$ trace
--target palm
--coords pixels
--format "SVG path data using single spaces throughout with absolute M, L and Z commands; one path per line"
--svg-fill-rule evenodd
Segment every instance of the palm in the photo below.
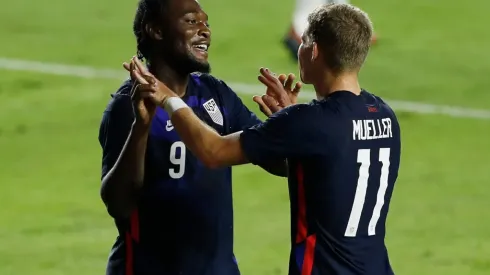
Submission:
M 260 109 L 267 117 L 279 111 L 284 108 L 297 103 L 297 98 L 302 85 L 299 81 L 293 86 L 295 77 L 294 74 L 280 74 L 278 77 L 267 69 L 261 68 L 260 71 L 261 75 L 257 78 L 266 86 L 266 94 L 262 96 L 254 96 L 253 99 L 259 106 Z

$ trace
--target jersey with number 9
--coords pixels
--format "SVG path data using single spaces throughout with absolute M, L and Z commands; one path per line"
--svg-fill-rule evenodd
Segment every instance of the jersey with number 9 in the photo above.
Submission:
M 166 112 L 159 107 L 151 125 L 147 146 L 145 165 L 145 180 L 142 190 L 139 190 L 139 198 L 136 209 L 129 220 L 115 219 L 120 235 L 109 258 L 108 274 L 120 274 L 116 270 L 132 265 L 131 269 L 134 274 L 212 274 L 235 275 L 239 274 L 233 251 L 233 222 L 231 168 L 215 169 L 208 169 L 188 150 L 177 134 Z M 189 82 L 186 94 L 183 99 L 199 118 L 222 135 L 247 128 L 260 122 L 257 117 L 247 109 L 233 91 L 222 82 L 208 75 L 193 74 Z M 105 112 L 99 137 L 103 150 L 103 175 L 108 172 L 117 159 L 126 140 L 134 119 L 129 91 L 132 85 L 127 82 L 114 97 Z

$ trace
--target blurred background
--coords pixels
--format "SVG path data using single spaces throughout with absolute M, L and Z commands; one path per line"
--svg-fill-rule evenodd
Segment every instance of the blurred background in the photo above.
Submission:
M 137 0 L 74 1 L 58 0 L 17 0 L 3 2 L 0 16 L 0 275 L 49 275 L 104 274 L 107 257 L 117 232 L 99 197 L 101 152 L 97 139 L 100 119 L 105 106 L 126 75 L 120 64 L 136 53 L 131 27 Z M 490 274 L 490 199 L 488 193 L 490 181 L 490 95 L 488 91 L 490 70 L 489 2 L 484 0 L 470 2 L 433 0 L 360 0 L 352 2 L 370 13 L 379 40 L 372 50 L 361 76 L 363 87 L 386 99 L 396 109 L 402 128 L 403 151 L 400 175 L 394 194 L 388 219 L 387 242 L 396 274 L 466 275 Z M 210 18 L 214 37 L 210 57 L 214 75 L 227 81 L 254 111 L 259 112 L 250 99 L 252 94 L 264 93 L 256 78 L 259 66 L 266 66 L 275 72 L 297 72 L 297 66 L 281 43 L 291 21 L 294 4 L 292 0 L 249 0 L 245 1 L 201 0 Z M 286 275 L 289 247 L 289 204 L 286 180 L 269 175 L 254 166 L 248 165 L 234 169 L 234 194 L 236 225 L 236 252 L 243 275 Z M 311 88 L 307 86 L 302 98 L 313 98 Z

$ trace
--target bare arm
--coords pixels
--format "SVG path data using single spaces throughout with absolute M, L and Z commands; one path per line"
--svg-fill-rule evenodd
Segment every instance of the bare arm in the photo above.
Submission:
M 101 125 L 99 136 L 99 140 L 102 146 L 103 151 L 102 170 L 102 183 L 100 193 L 101 197 L 105 204 L 110 215 L 114 217 L 125 218 L 129 216 L 137 203 L 139 191 L 143 185 L 145 168 L 145 157 L 147 146 L 147 142 L 152 118 L 157 107 L 151 104 L 147 104 L 141 99 L 137 97 L 131 97 L 134 93 L 136 85 L 128 83 L 120 89 L 120 91 L 109 104 L 104 114 Z
M 138 59 L 132 59 L 138 69 L 134 71 L 134 75 L 137 82 L 141 84 L 139 91 L 141 97 L 149 99 L 154 103 L 166 109 L 170 116 L 173 124 L 181 139 L 194 154 L 199 159 L 208 167 L 213 168 L 230 166 L 247 163 L 249 162 L 242 147 L 240 139 L 242 132 L 238 132 L 222 137 L 198 118 L 190 108 L 186 108 L 185 103 L 171 90 L 166 85 L 159 81 L 150 73 L 144 67 Z M 286 159 L 286 154 L 272 154 L 263 158 L 269 160 Z M 279 165 L 283 170 L 286 166 L 282 160 Z M 281 127 L 276 131 L 279 135 L 284 127 Z M 256 159 L 255 163 L 262 163 L 262 161 Z M 250 146 L 247 152 L 250 153 Z M 270 150 L 264 150 L 265 153 Z
M 173 113 L 171 120 L 176 130 L 183 141 L 194 154 L 199 159 L 209 168 L 217 168 L 249 163 L 241 147 L 240 140 L 240 136 L 241 132 L 234 133 L 226 136 L 221 136 L 210 127 L 201 121 L 193 112 L 190 108 L 182 108 Z
M 138 190 L 142 187 L 144 179 L 145 155 L 149 129 L 146 127 L 139 126 L 135 123 L 133 123 L 128 137 L 115 164 L 106 175 L 102 178 L 101 197 L 105 204 L 110 215 L 114 217 L 128 217 L 135 206 L 138 192 Z

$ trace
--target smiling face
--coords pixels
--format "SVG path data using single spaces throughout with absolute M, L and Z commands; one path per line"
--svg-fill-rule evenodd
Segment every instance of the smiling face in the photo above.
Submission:
M 162 35 L 158 43 L 159 50 L 163 57 L 164 61 L 177 71 L 183 74 L 194 72 L 210 73 L 210 66 L 208 62 L 208 51 L 211 40 L 211 33 L 208 22 L 208 16 L 202 9 L 198 2 L 194 0 L 171 0 L 167 12 L 167 18 L 161 20 L 166 23 L 162 29 Z

